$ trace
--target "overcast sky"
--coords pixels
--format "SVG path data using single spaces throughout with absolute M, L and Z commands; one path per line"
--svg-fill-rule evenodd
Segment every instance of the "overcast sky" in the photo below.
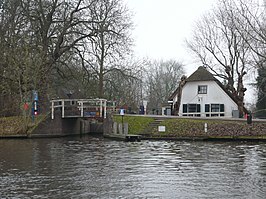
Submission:
M 185 67 L 187 75 L 189 75 L 201 64 L 195 62 L 195 57 L 193 57 L 186 47 L 185 43 L 185 39 L 191 35 L 195 21 L 203 15 L 206 11 L 211 9 L 214 2 L 214 0 L 125 0 L 128 7 L 134 14 L 133 20 L 135 25 L 135 28 L 133 32 L 133 37 L 135 40 L 135 45 L 134 49 L 136 57 L 148 57 L 154 59 L 165 59 L 163 60 L 173 59 L 181 62 L 186 65 Z

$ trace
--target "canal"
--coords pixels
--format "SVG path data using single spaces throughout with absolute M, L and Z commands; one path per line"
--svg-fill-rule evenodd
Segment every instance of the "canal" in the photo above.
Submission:
M 265 198 L 266 192 L 266 143 L 234 142 L 153 141 L 144 141 L 135 143 L 114 141 L 98 137 L 87 136 L 82 138 L 76 137 L 53 139 L 40 139 L 10 140 L 6 139 L 0 140 L 0 198 L 110 198 L 210 198 L 248 198 Z

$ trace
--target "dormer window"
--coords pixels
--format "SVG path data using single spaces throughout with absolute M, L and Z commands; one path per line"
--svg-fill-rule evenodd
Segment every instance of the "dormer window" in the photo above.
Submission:
M 198 88 L 198 94 L 207 94 L 207 85 L 199 85 Z

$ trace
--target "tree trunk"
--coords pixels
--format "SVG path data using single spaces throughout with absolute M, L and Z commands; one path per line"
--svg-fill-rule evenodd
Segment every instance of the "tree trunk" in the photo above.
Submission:
M 105 51 L 105 47 L 104 36 L 103 31 L 105 30 L 101 27 L 100 39 L 101 47 L 101 53 L 99 63 L 100 70 L 99 71 L 99 85 L 98 96 L 99 98 L 103 98 L 104 96 L 104 63 Z
M 185 84 L 186 80 L 186 76 L 182 76 L 178 87 L 177 101 L 175 105 L 175 113 L 173 114 L 178 115 L 180 107 L 181 103 L 180 105 L 181 102 L 182 90 Z
M 103 86 L 104 88 L 103 79 L 103 72 L 100 72 L 99 77 L 99 81 L 98 96 L 99 98 L 103 98 L 104 96 L 104 90 Z

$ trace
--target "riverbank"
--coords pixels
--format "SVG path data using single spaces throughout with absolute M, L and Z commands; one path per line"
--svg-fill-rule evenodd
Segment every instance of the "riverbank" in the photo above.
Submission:
M 258 141 L 256 140 L 266 141 L 266 120 L 253 120 L 252 124 L 247 124 L 246 120 L 242 119 L 222 118 L 186 118 L 171 116 L 166 117 L 153 115 L 148 116 L 138 115 L 128 115 L 122 116 L 118 115 L 114 115 L 112 120 L 119 123 L 128 123 L 128 133 L 141 135 L 142 139 L 181 140 L 251 140 Z M 33 137 L 32 132 L 45 120 L 46 116 L 44 115 L 40 115 L 34 120 L 34 123 L 30 117 L 12 117 L 0 118 L 0 138 L 22 138 Z M 41 136 L 43 137 L 52 137 L 52 131 L 49 131 Z M 50 126 L 49 121 L 45 122 Z M 160 129 L 160 131 L 158 127 L 164 127 Z M 109 132 L 113 132 L 110 128 Z M 46 128 L 42 130 L 47 130 Z M 69 135 L 71 135 L 70 131 Z
M 35 128 L 44 120 L 46 116 L 44 115 L 40 115 L 36 117 L 35 116 L 34 122 L 31 117 L 18 116 L 8 117 L 4 117 L 0 118 L 0 137 L 5 138 L 24 138 L 28 137 Z
M 129 133 L 134 134 L 138 134 L 142 135 L 143 139 L 171 139 L 178 140 L 182 139 L 203 140 L 246 140 L 266 140 L 266 120 L 254 120 L 251 124 L 247 124 L 246 119 L 216 118 L 198 118 L 166 117 L 157 116 L 139 117 L 127 115 L 123 117 L 123 122 L 127 122 L 129 126 Z M 121 116 L 114 116 L 114 120 L 121 123 Z M 131 129 L 136 129 L 135 124 L 139 127 L 138 130 L 131 131 Z M 159 126 L 163 127 L 159 132 Z

